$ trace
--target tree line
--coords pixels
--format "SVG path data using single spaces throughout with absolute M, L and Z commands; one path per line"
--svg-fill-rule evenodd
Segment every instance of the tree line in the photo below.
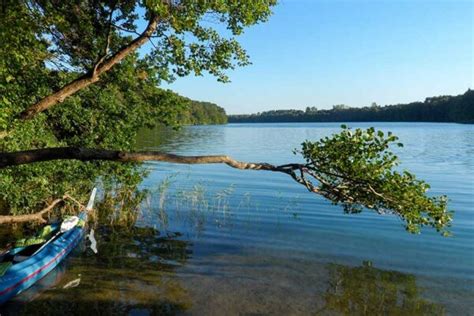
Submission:
M 344 105 L 335 105 L 331 110 L 319 110 L 315 107 L 307 107 L 305 111 L 292 109 L 290 110 L 273 110 L 254 114 L 234 115 L 230 115 L 228 119 L 230 123 L 285 122 L 371 122 L 375 121 L 388 122 L 445 122 L 474 123 L 474 91 L 469 89 L 463 94 L 455 96 L 442 96 L 426 98 L 424 102 L 415 102 L 404 104 L 381 106 L 374 103 L 370 106 L 359 108 L 355 108 Z

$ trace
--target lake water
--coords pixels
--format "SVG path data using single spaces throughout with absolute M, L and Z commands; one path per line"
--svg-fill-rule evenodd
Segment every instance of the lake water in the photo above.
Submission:
M 152 193 L 144 204 L 134 233 L 126 236 L 119 233 L 102 232 L 98 237 L 99 255 L 78 251 L 35 289 L 26 292 L 5 309 L 10 313 L 34 313 L 38 308 L 60 314 L 83 311 L 120 314 L 186 314 L 241 315 L 273 314 L 318 315 L 437 314 L 474 315 L 474 126 L 452 124 L 386 123 L 350 123 L 351 127 L 373 127 L 396 134 L 405 147 L 394 149 L 400 158 L 402 169 L 406 168 L 432 185 L 429 195 L 447 194 L 450 200 L 449 208 L 455 212 L 451 237 L 445 238 L 427 228 L 418 235 L 406 233 L 400 219 L 390 215 L 378 215 L 368 210 L 356 215 L 344 215 L 341 207 L 332 205 L 323 198 L 310 193 L 286 175 L 262 171 L 241 171 L 222 165 L 179 165 L 150 162 L 143 166 L 150 172 L 141 185 Z M 139 141 L 140 149 L 157 150 L 186 155 L 227 154 L 238 160 L 279 164 L 301 161 L 291 152 L 307 139 L 314 140 L 339 131 L 339 123 L 297 123 L 293 124 L 231 124 L 224 126 L 208 126 L 186 127 L 179 131 L 160 130 L 144 132 Z

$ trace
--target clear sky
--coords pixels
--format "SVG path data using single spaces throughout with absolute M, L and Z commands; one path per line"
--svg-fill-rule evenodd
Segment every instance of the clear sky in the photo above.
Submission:
M 193 99 L 214 102 L 226 109 L 228 114 L 251 113 L 274 109 L 303 109 L 307 106 L 315 106 L 320 109 L 330 108 L 335 104 L 346 104 L 352 106 L 366 106 L 373 102 L 383 105 L 423 100 L 428 96 L 461 94 L 474 85 L 474 43 L 474 1 L 447 0 L 443 1 L 413 0 L 345 1 L 323 0 L 281 0 L 269 22 L 247 29 L 239 40 L 251 56 L 252 65 L 228 72 L 232 83 L 223 84 L 218 82 L 212 76 L 179 78 L 171 84 L 163 86 Z

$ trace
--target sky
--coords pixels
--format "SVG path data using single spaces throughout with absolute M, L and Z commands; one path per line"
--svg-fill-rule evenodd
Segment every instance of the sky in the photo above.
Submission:
M 461 94 L 474 86 L 474 19 L 474 1 L 382 0 L 352 0 L 348 1 L 320 0 L 281 0 L 268 22 L 249 28 L 238 39 L 250 56 L 252 65 L 227 72 L 232 82 L 226 84 L 220 83 L 211 75 L 184 77 L 164 86 L 192 99 L 213 102 L 225 108 L 228 114 L 254 113 L 274 109 L 304 109 L 308 106 L 315 106 L 319 109 L 327 109 L 338 103 L 356 107 L 367 106 L 374 102 L 380 105 L 404 103 L 422 100 L 431 96 Z

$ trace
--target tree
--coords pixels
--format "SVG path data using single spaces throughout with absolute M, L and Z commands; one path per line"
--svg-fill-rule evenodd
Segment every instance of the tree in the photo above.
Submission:
M 79 146 L 110 149 L 133 150 L 135 134 L 141 126 L 152 126 L 158 123 L 175 126 L 187 101 L 170 92 L 157 89 L 159 82 L 194 72 L 199 75 L 207 71 L 222 81 L 228 80 L 223 70 L 248 63 L 247 55 L 232 36 L 240 34 L 244 27 L 266 20 L 275 1 L 158 1 L 3 1 L 0 13 L 0 39 L 3 43 L 0 48 L 0 152 L 64 146 Z M 2 170 L 0 180 L 0 204 L 11 213 L 29 213 L 51 201 L 51 197 L 60 197 L 67 191 L 75 196 L 85 195 L 95 179 L 100 178 L 110 187 L 123 183 L 136 186 L 141 170 L 135 165 L 94 162 L 85 164 L 65 161 Z M 215 22 L 225 24 L 231 36 L 226 38 L 210 27 Z M 148 53 L 141 55 L 135 50 L 147 42 L 155 47 Z
M 12 214 L 31 213 L 45 202 L 72 191 L 81 197 L 98 178 L 111 189 L 121 185 L 135 191 L 143 173 L 137 163 L 147 160 L 194 164 L 201 163 L 223 163 L 238 169 L 262 170 L 285 173 L 312 192 L 324 196 L 336 204 L 342 204 L 346 212 L 359 212 L 363 207 L 396 214 L 405 222 L 408 231 L 417 233 L 422 226 L 431 226 L 444 234 L 452 215 L 447 209 L 445 197 L 436 198 L 425 196 L 428 185 L 408 173 L 401 174 L 393 170 L 398 160 L 388 149 L 398 138 L 370 129 L 353 131 L 344 127 L 340 134 L 314 142 L 306 141 L 298 152 L 307 163 L 294 163 L 277 166 L 266 163 L 239 162 L 228 156 L 199 156 L 187 157 L 158 152 L 134 152 L 133 139 L 141 125 L 152 126 L 158 122 L 168 125 L 176 125 L 185 101 L 174 93 L 156 88 L 161 81 L 171 81 L 174 77 L 207 72 L 224 82 L 229 80 L 223 70 L 249 64 L 247 55 L 235 39 L 221 36 L 208 22 L 223 23 L 232 37 L 241 34 L 244 28 L 266 20 L 275 0 L 247 1 L 220 0 L 216 1 L 75 1 L 36 0 L 9 3 L 2 7 L 0 23 L 2 46 L 0 50 L 0 91 L 2 108 L 0 123 L 3 134 L 0 146 L 0 181 L 2 202 Z M 150 53 L 140 54 L 135 51 L 147 42 L 154 43 Z M 137 25 L 141 15 L 147 25 L 140 32 Z
M 333 105 L 333 109 L 334 111 L 347 110 L 349 107 L 347 105 L 343 104 L 339 104 L 337 105 Z

